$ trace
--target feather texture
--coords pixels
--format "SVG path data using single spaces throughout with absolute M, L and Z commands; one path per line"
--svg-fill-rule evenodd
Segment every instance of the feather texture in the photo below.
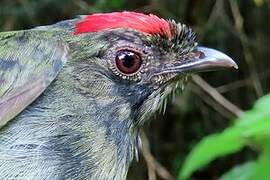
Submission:
M 13 118 L 36 99 L 54 79 L 61 69 L 66 60 L 68 49 L 64 42 L 49 36 L 49 34 L 29 32 L 26 31 L 20 32 L 2 33 L 0 37 L 0 111 L 0 128 Z
M 156 35 L 169 38 L 172 36 L 169 22 L 152 14 L 147 15 L 145 14 L 133 12 L 128 12 L 127 11 L 123 12 L 103 13 L 102 13 L 90 15 L 85 17 L 83 20 L 76 24 L 75 34 L 94 32 L 111 29 L 122 28 L 128 28 L 139 31 L 144 33 Z

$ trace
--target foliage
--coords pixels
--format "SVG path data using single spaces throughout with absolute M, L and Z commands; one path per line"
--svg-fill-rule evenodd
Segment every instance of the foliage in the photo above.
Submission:
M 270 165 L 270 113 L 269 109 L 270 105 L 270 94 L 263 97 L 257 101 L 252 110 L 246 112 L 244 116 L 236 120 L 234 125 L 226 129 L 221 133 L 219 133 L 205 137 L 193 148 L 191 152 L 187 157 L 186 161 L 184 164 L 179 177 L 182 179 L 186 179 L 190 177 L 193 172 L 197 170 L 206 165 L 215 159 L 241 150 L 244 146 L 255 147 L 259 154 L 257 161 L 246 163 L 245 164 L 235 168 L 223 175 L 222 180 L 237 179 L 249 180 L 254 179 L 270 179 L 270 173 L 269 169 Z

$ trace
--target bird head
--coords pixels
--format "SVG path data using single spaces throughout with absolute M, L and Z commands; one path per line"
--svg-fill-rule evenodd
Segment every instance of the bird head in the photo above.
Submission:
M 133 12 L 113 12 L 115 13 L 95 14 L 84 17 L 76 24 L 74 34 L 79 37 L 78 40 L 81 44 L 80 51 L 76 57 L 85 57 L 81 52 L 87 52 L 89 58 L 81 61 L 78 66 L 77 75 L 83 90 L 93 95 L 93 88 L 96 100 L 105 98 L 112 99 L 118 98 L 123 100 L 125 107 L 120 111 L 127 115 L 129 120 L 131 119 L 133 124 L 138 125 L 142 125 L 145 120 L 159 109 L 168 95 L 178 88 L 183 88 L 189 78 L 190 74 L 205 71 L 215 70 L 225 68 L 237 67 L 236 63 L 228 56 L 216 50 L 198 46 L 196 41 L 194 32 L 184 24 L 178 23 L 172 20 L 166 20 L 151 14 L 147 15 Z M 92 41 L 84 41 L 90 39 Z

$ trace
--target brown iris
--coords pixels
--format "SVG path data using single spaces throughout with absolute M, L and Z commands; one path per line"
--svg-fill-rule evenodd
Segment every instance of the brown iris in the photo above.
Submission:
M 121 50 L 117 52 L 115 60 L 116 61 L 116 65 L 119 70 L 120 71 L 125 74 L 132 74 L 138 71 L 140 68 L 142 64 L 142 62 L 141 58 L 139 54 L 130 50 Z

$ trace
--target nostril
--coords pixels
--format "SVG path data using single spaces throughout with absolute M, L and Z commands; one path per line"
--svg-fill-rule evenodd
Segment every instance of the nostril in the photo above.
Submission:
M 200 58 L 198 59 L 202 59 L 206 57 L 204 53 L 200 51 L 196 51 L 198 52 L 195 52 L 195 57 Z

